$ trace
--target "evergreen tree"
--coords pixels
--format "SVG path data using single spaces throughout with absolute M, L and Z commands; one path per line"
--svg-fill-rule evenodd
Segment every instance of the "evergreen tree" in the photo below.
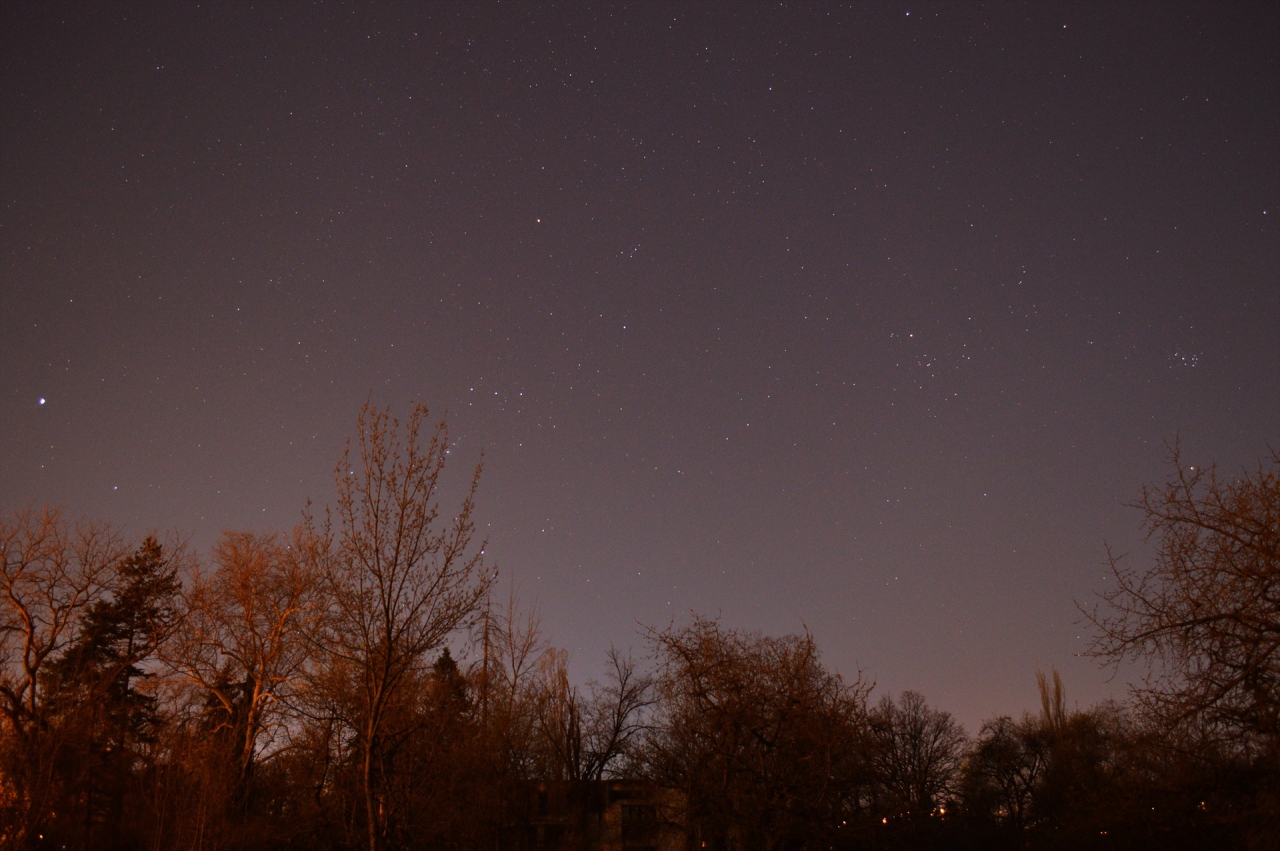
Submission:
M 176 619 L 175 599 L 180 587 L 176 566 L 153 536 L 146 538 L 134 553 L 116 565 L 114 593 L 98 602 L 90 609 L 74 642 L 50 669 L 49 680 L 58 721 L 75 745 L 67 750 L 62 770 L 70 807 L 67 815 L 76 822 L 62 826 L 71 835 L 79 834 L 85 847 L 114 847 L 121 839 L 120 831 L 125 795 L 145 758 L 147 745 L 153 743 L 160 720 L 155 697 L 139 686 L 152 676 L 142 665 L 172 632 Z

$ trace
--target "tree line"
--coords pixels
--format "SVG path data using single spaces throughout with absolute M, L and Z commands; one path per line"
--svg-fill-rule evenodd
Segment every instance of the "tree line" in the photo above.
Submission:
M 1157 554 L 1153 565 L 1133 567 L 1113 557 L 1114 584 L 1081 613 L 1095 628 L 1094 654 L 1105 662 L 1140 661 L 1148 673 L 1130 702 L 1070 710 L 1058 673 L 1039 675 L 1040 713 L 986 720 L 973 735 L 914 691 L 875 699 L 861 674 L 847 680 L 826 666 L 811 635 L 764 636 L 700 617 L 646 632 L 642 659 L 610 649 L 602 679 L 576 686 L 568 675 L 566 653 L 547 644 L 535 614 L 513 597 L 499 602 L 474 522 L 477 467 L 454 515 L 439 512 L 449 432 L 417 406 L 404 424 L 368 405 L 336 470 L 337 504 L 286 535 L 225 532 L 204 564 L 180 542 L 131 541 L 108 525 L 72 522 L 54 509 L 18 511 L 0 526 L 0 847 L 16 849 L 494 849 L 531 847 L 518 828 L 530 783 L 584 784 L 629 777 L 668 791 L 682 847 L 727 851 L 924 848 L 1280 848 L 1280 456 L 1234 477 L 1183 465 L 1174 448 L 1169 482 L 1144 489 L 1139 501 Z M 568 833 L 554 847 L 582 848 Z

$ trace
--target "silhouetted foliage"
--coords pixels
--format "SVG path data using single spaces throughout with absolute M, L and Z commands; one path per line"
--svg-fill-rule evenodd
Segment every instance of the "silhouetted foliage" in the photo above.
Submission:
M 142 666 L 171 634 L 177 622 L 178 565 L 166 555 L 155 538 L 148 536 L 134 553 L 116 564 L 111 596 L 96 600 L 80 624 L 75 641 L 50 665 L 46 675 L 54 723 L 77 741 L 61 763 L 64 803 L 50 832 L 79 844 L 108 847 L 115 843 L 94 841 L 97 834 L 119 839 L 124 827 L 125 797 L 135 778 L 147 771 L 150 752 L 160 725 L 156 697 L 142 686 L 154 675 Z
M 838 837 L 844 823 L 860 818 L 866 773 L 861 748 L 867 688 L 857 681 L 850 685 L 821 665 L 816 644 L 808 635 L 777 639 L 724 629 L 718 622 L 699 618 L 685 627 L 650 634 L 659 663 L 658 713 L 645 758 L 653 778 L 685 794 L 687 828 L 711 849 L 774 849 L 803 847 Z
M 421 434 L 429 413 L 423 405 L 414 408 L 401 436 L 399 422 L 368 404 L 358 416 L 356 458 L 347 449 L 335 472 L 338 487 L 337 530 L 319 533 L 314 547 L 327 599 L 327 615 L 321 622 L 318 644 L 340 676 L 324 678 L 323 683 L 343 690 L 330 704 L 341 711 L 357 753 L 368 849 L 376 851 L 395 833 L 402 779 L 396 775 L 403 746 L 420 723 L 413 696 L 423 677 L 427 654 L 438 649 L 476 611 L 492 577 L 483 570 L 483 544 L 473 547 L 474 523 L 472 516 L 480 470 L 477 466 L 458 514 L 451 521 L 440 523 L 437 498 L 449 446 L 447 427 L 441 420 L 423 443 Z
M 946 815 L 948 807 L 954 812 L 954 801 L 961 762 L 967 746 L 967 739 L 963 729 L 947 712 L 930 709 L 922 695 L 907 690 L 894 702 L 887 694 L 869 716 L 871 761 L 877 781 L 875 807 L 882 818 L 917 822 Z
M 1234 762 L 1249 774 L 1253 787 L 1247 820 L 1272 843 L 1280 844 L 1280 604 L 1280 454 L 1235 477 L 1222 477 L 1214 466 L 1200 468 L 1183 464 L 1176 444 L 1171 451 L 1172 476 L 1161 486 L 1145 486 L 1135 507 L 1143 511 L 1148 538 L 1156 543 L 1155 562 L 1145 570 L 1131 570 L 1112 557 L 1115 587 L 1101 594 L 1103 606 L 1085 611 L 1097 630 L 1093 654 L 1114 663 L 1129 659 L 1148 664 L 1147 677 L 1135 695 L 1142 712 L 1169 729 L 1191 727 L 1196 737 L 1233 756 Z
M 648 630 L 649 659 L 609 650 L 601 680 L 573 683 L 568 654 L 545 641 L 537 614 L 512 597 L 497 608 L 473 523 L 475 475 L 454 519 L 441 522 L 436 503 L 448 439 L 443 423 L 422 435 L 427 411 L 417 407 L 403 429 L 382 410 L 363 410 L 356 453 L 339 464 L 337 518 L 305 523 L 290 536 L 225 532 L 213 549 L 210 569 L 152 537 L 131 544 L 107 526 L 70 526 L 56 511 L 21 511 L 0 526 L 0 849 L 477 849 L 511 851 L 641 848 L 776 851 L 904 849 L 1267 849 L 1277 843 L 1277 460 L 1235 480 L 1177 464 L 1169 485 L 1145 491 L 1141 503 L 1158 552 L 1146 573 L 1115 568 L 1117 583 L 1093 618 L 1100 630 L 1095 651 L 1106 658 L 1150 660 L 1150 675 L 1131 704 L 1070 708 L 1059 673 L 1039 674 L 1040 714 L 989 719 L 971 740 L 953 717 L 910 690 L 869 705 L 870 686 L 826 669 L 812 636 L 748 633 L 696 615 L 684 625 Z

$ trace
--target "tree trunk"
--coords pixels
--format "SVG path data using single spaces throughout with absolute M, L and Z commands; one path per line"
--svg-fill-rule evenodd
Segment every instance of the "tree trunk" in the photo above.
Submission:
M 378 851 L 378 815 L 372 783 L 373 756 L 374 744 L 372 734 L 366 741 L 364 757 L 362 767 L 362 775 L 368 827 L 369 851 Z

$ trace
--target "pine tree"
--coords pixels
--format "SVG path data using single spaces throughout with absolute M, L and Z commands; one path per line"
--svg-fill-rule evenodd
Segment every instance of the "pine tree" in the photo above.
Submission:
M 119 838 L 125 795 L 142 764 L 147 745 L 153 742 L 159 722 L 156 699 L 139 686 L 152 676 L 142 665 L 171 633 L 177 619 L 175 599 L 180 587 L 176 566 L 153 536 L 146 538 L 134 553 L 117 563 L 114 594 L 97 602 L 88 613 L 74 643 L 52 667 L 49 676 L 56 716 L 75 745 L 67 750 L 62 770 L 72 816 L 79 824 L 67 828 L 83 837 L 84 847 L 109 847 Z

